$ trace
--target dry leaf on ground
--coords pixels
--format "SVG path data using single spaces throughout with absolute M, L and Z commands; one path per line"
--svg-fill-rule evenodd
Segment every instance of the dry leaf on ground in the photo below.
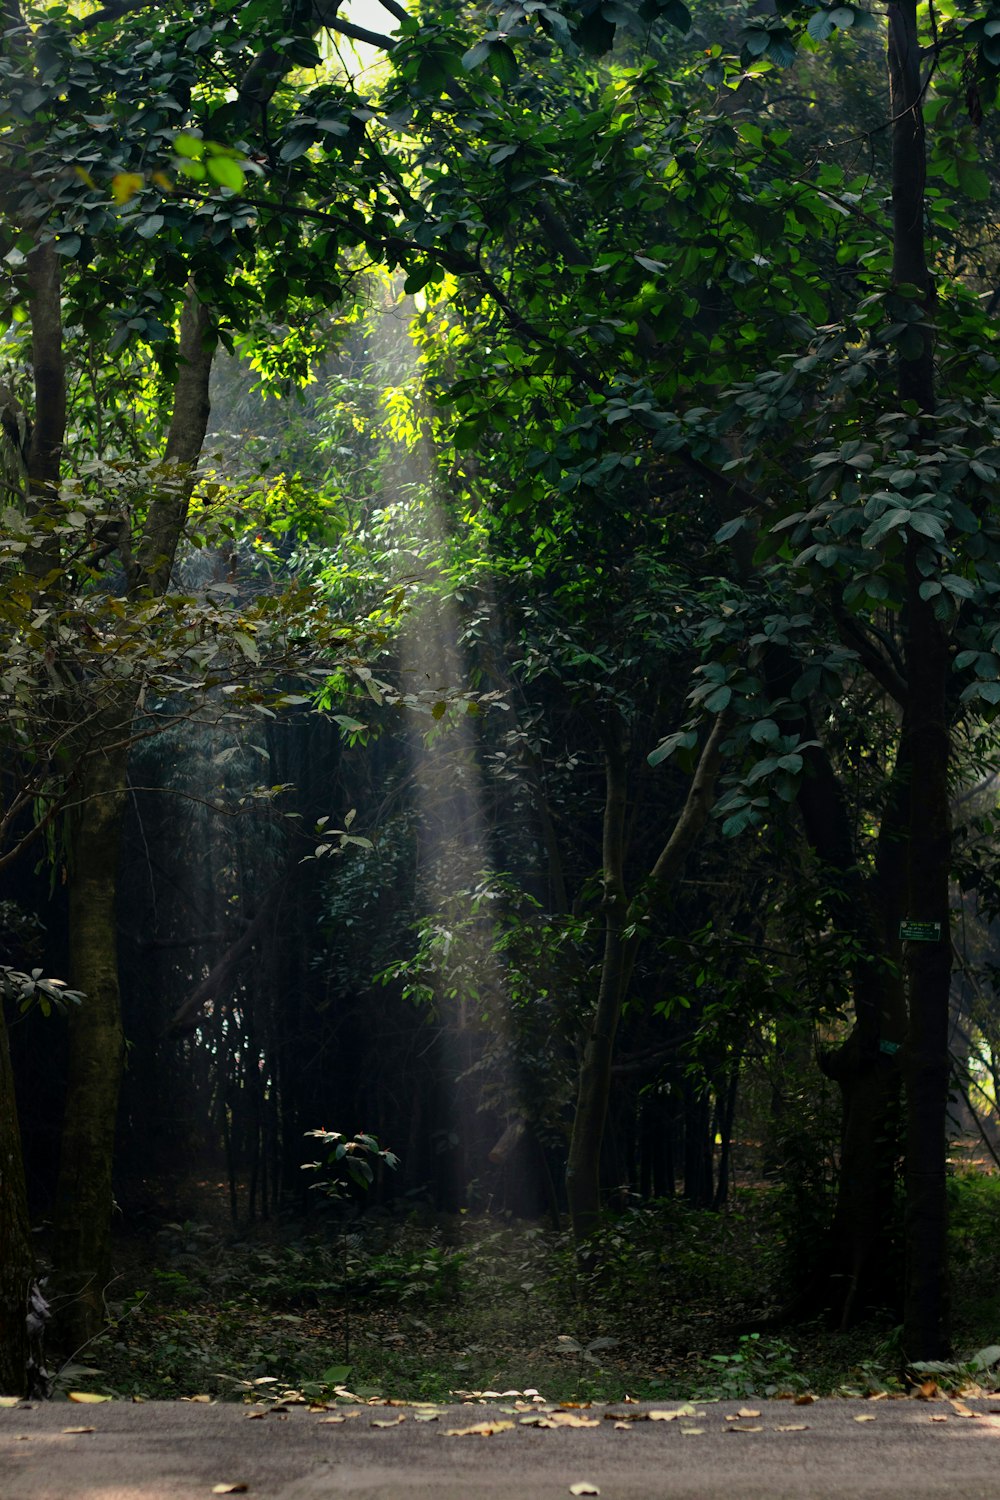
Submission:
M 732 1433 L 754 1433 L 764 1431 L 763 1425 L 732 1425 L 726 1428 L 726 1431 Z
M 388 1419 L 372 1419 L 370 1423 L 371 1427 L 376 1428 L 391 1428 L 396 1427 L 403 1423 L 406 1419 L 405 1414 L 399 1414 L 398 1416 Z
M 221 1494 L 242 1493 L 248 1491 L 248 1485 L 244 1482 L 218 1483 L 212 1487 L 212 1494 Z
M 601 1493 L 598 1487 L 589 1482 L 584 1481 L 572 1484 L 569 1488 L 569 1492 L 575 1496 L 597 1496 Z
M 798 1432 L 808 1430 L 808 1425 L 803 1423 L 801 1424 L 785 1424 L 776 1426 L 774 1430 L 778 1432 Z
M 860 1423 L 873 1422 L 877 1420 L 876 1416 L 873 1414 L 861 1414 L 854 1417 L 855 1422 Z
M 111 1396 L 88 1392 L 68 1392 L 68 1400 L 72 1402 L 86 1404 L 94 1404 L 103 1403 L 111 1400 Z
M 697 1427 L 682 1427 L 680 1430 L 682 1435 L 686 1436 L 697 1435 L 703 1435 L 704 1429 Z
M 62 1429 L 63 1434 L 74 1435 L 94 1433 L 97 1430 L 91 1426 L 76 1426 Z
M 443 1435 L 450 1436 L 490 1436 L 514 1428 L 514 1422 L 506 1421 L 484 1422 L 463 1429 L 447 1429 Z
M 813 1404 L 817 1399 L 816 1395 L 809 1393 L 801 1393 L 794 1397 L 794 1405 L 804 1405 Z
M 931 1414 L 928 1421 L 937 1423 L 946 1422 L 949 1420 L 947 1414 Z

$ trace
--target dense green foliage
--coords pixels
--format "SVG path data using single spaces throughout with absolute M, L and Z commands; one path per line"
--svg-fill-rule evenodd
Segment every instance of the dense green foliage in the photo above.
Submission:
M 111 1213 L 184 1164 L 226 1178 L 234 1222 L 308 1211 L 310 1136 L 383 1206 L 506 1212 L 573 1225 L 579 1276 L 594 1277 L 610 1329 L 614 1296 L 696 1297 L 669 1218 L 640 1205 L 683 1196 L 690 1213 L 724 1210 L 736 1170 L 759 1186 L 788 1237 L 787 1259 L 737 1316 L 902 1321 L 900 1353 L 913 1364 L 949 1353 L 946 1138 L 973 1138 L 997 1162 L 993 826 L 1000 675 L 1000 445 L 996 124 L 1000 26 L 996 0 L 893 1 L 888 13 L 783 0 L 771 11 L 676 0 L 471 8 L 381 0 L 391 33 L 280 0 L 172 11 L 8 1 L 2 12 L 2 432 L 1 916 L 5 972 L 27 976 L 8 1008 L 31 1210 L 52 1219 L 62 1345 L 72 1350 L 101 1328 L 112 1270 Z M 350 1245 L 347 1232 L 298 1292 L 441 1298 L 465 1264 L 436 1246 Z M 32 1271 L 22 1185 L 11 1175 L 11 1282 L 0 1285 L 0 1383 L 18 1384 L 26 1355 L 19 1319 Z M 53 974 L 74 987 L 68 1022 L 49 1016 Z M 182 1266 L 159 1271 L 178 1301 L 201 1296 Z M 18 1120 L 8 1096 L 0 1151 L 19 1159 Z M 353 37 L 380 49 L 377 67 L 342 49 Z M 601 1227 L 607 1207 L 632 1214 L 631 1230 Z

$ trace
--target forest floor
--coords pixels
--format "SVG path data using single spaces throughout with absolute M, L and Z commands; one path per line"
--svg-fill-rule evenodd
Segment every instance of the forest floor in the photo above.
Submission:
M 345 1389 L 360 1398 L 444 1401 L 481 1393 L 538 1392 L 551 1401 L 741 1398 L 804 1393 L 851 1396 L 899 1390 L 898 1330 L 890 1313 L 846 1333 L 833 1333 L 821 1321 L 773 1331 L 766 1320 L 794 1289 L 796 1264 L 805 1252 L 801 1220 L 797 1246 L 788 1241 L 788 1205 L 767 1190 L 743 1189 L 725 1213 L 692 1210 L 675 1200 L 625 1209 L 604 1231 L 600 1275 L 580 1277 L 567 1236 L 540 1225 L 493 1216 L 368 1213 L 234 1227 L 228 1219 L 224 1186 L 206 1183 L 175 1198 L 169 1206 L 191 1217 L 124 1214 L 118 1230 L 117 1276 L 108 1293 L 111 1328 L 59 1371 L 56 1395 L 83 1391 L 126 1397 L 243 1399 L 297 1393 L 311 1401 Z M 944 1389 L 965 1390 L 988 1380 L 969 1363 L 977 1352 L 1000 1341 L 1000 1179 L 968 1174 L 955 1179 L 952 1207 L 956 1364 L 935 1374 Z

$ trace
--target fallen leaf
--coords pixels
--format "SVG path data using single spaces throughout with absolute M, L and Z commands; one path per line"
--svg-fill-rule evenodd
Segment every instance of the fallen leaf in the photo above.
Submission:
M 401 1414 L 391 1419 L 372 1419 L 370 1423 L 371 1427 L 376 1428 L 391 1428 L 396 1427 L 406 1420 L 405 1414 Z
M 854 1417 L 855 1422 L 860 1423 L 873 1422 L 877 1420 L 876 1416 L 873 1414 L 861 1414 Z
M 583 1417 L 567 1412 L 553 1412 L 551 1416 L 551 1426 L 556 1427 L 587 1428 L 598 1428 L 601 1424 L 600 1419 Z
M 572 1484 L 569 1488 L 569 1492 L 575 1496 L 597 1496 L 601 1493 L 598 1487 L 589 1482 L 584 1481 Z
M 760 1410 L 745 1408 L 741 1408 L 736 1414 L 739 1419 L 752 1419 L 759 1418 L 761 1414 Z
M 506 1421 L 491 1422 L 483 1422 L 463 1429 L 447 1429 L 443 1435 L 450 1436 L 490 1436 L 514 1428 L 514 1422 Z
M 929 1421 L 939 1423 L 949 1421 L 947 1414 L 931 1414 L 929 1417 Z
M 96 1393 L 86 1392 L 68 1392 L 68 1400 L 72 1402 L 87 1404 L 94 1404 L 103 1403 L 111 1400 L 111 1396 Z
M 63 1433 L 69 1435 L 88 1434 L 96 1431 L 95 1427 L 87 1426 L 75 1426 L 62 1429 Z
M 871 1401 L 879 1401 L 888 1399 L 888 1392 L 884 1391 L 877 1391 L 870 1394 L 867 1399 Z
M 21 1398 L 16 1396 L 0 1396 L 0 1407 L 5 1408 L 14 1407 L 19 1404 Z
M 264 1409 L 259 1411 L 253 1411 L 247 1414 L 247 1420 L 260 1420 L 266 1418 L 267 1413 Z
M 231 1483 L 220 1483 L 212 1486 L 212 1494 L 226 1494 L 247 1492 L 248 1486 L 245 1482 L 233 1482 Z
M 614 1429 L 621 1431 L 632 1431 L 632 1425 L 628 1422 L 620 1420 L 616 1420 L 614 1423 Z
M 808 1430 L 807 1424 L 786 1424 L 776 1426 L 774 1430 L 778 1432 L 798 1432 Z
M 321 1418 L 318 1425 L 335 1424 L 341 1424 L 347 1421 L 346 1415 L 336 1415 Z
M 816 1395 L 809 1393 L 800 1393 L 794 1397 L 794 1404 L 799 1406 L 804 1405 L 813 1404 L 817 1399 Z
M 214 1400 L 211 1395 L 205 1394 L 200 1394 L 189 1397 L 180 1397 L 181 1401 L 190 1403 L 209 1404 Z
M 926 1400 L 930 1400 L 935 1399 L 938 1394 L 938 1385 L 936 1381 L 928 1379 L 919 1386 L 914 1393 L 915 1399 Z
M 732 1433 L 754 1433 L 764 1431 L 763 1425 L 734 1425 L 728 1427 L 726 1431 Z
M 980 1415 L 967 1406 L 965 1402 L 955 1399 L 951 1399 L 951 1405 L 956 1415 L 960 1417 L 976 1419 Z
M 641 1411 L 613 1412 L 608 1411 L 604 1415 L 606 1420 L 612 1420 L 623 1421 L 629 1424 L 642 1420 L 647 1420 L 651 1414 Z
M 419 1410 L 413 1413 L 413 1419 L 418 1422 L 431 1422 L 440 1420 L 441 1412 L 437 1410 Z
M 673 1421 L 677 1419 L 680 1414 L 678 1410 L 653 1409 L 646 1413 L 647 1419 L 651 1421 Z
M 680 1430 L 682 1435 L 686 1436 L 695 1435 L 703 1435 L 704 1429 L 697 1427 L 682 1427 Z

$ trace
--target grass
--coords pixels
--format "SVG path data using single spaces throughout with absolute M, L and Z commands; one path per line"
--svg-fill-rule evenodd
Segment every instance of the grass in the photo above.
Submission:
M 443 1222 L 368 1214 L 354 1222 L 263 1229 L 237 1238 L 225 1228 L 193 1222 L 169 1224 L 147 1239 L 123 1239 L 112 1326 L 60 1376 L 60 1387 L 148 1399 L 203 1395 L 240 1400 L 249 1393 L 295 1390 L 308 1397 L 328 1395 L 345 1382 L 359 1396 L 441 1401 L 455 1392 L 537 1389 L 550 1400 L 688 1399 L 798 1392 L 858 1394 L 896 1387 L 897 1335 L 888 1317 L 839 1335 L 816 1323 L 773 1335 L 745 1330 L 780 1299 L 787 1259 L 772 1198 L 763 1192 L 743 1194 L 740 1208 L 724 1214 L 691 1211 L 674 1202 L 629 1210 L 607 1226 L 600 1275 L 580 1278 L 567 1239 L 527 1223 L 464 1216 Z M 953 1183 L 956 1343 L 965 1359 L 1000 1333 L 1000 1181 L 978 1178 Z M 955 1366 L 955 1385 L 971 1373 Z

